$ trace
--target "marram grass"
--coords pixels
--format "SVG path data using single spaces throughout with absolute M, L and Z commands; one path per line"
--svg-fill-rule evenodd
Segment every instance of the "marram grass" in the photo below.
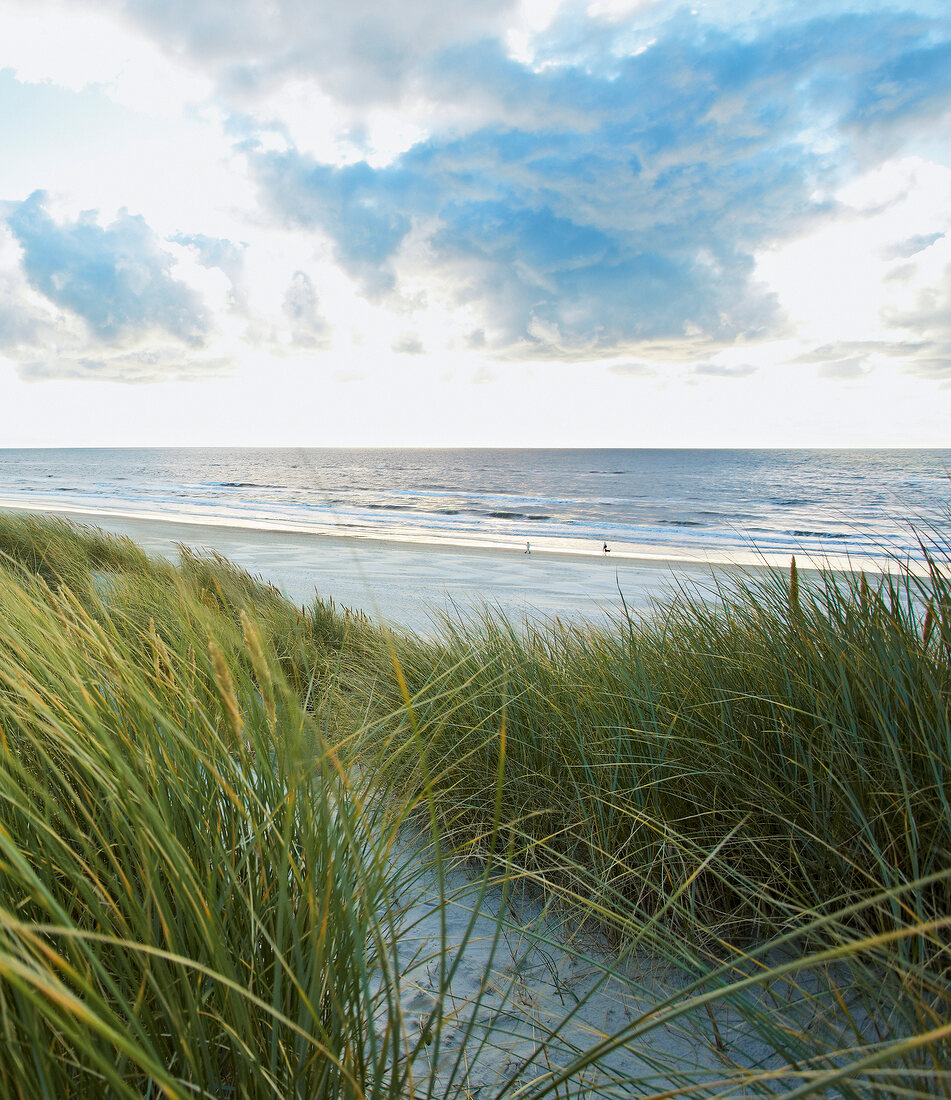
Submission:
M 484 780 L 495 771 L 502 723 L 507 731 L 503 820 L 513 828 L 518 859 L 530 872 L 613 898 L 619 917 L 638 920 L 662 907 L 672 888 L 689 882 L 689 908 L 670 915 L 747 938 L 787 927 L 804 908 L 821 912 L 858 902 L 876 887 L 902 886 L 951 867 L 951 583 L 935 565 L 929 607 L 941 609 L 944 621 L 925 638 L 920 623 L 921 583 L 887 576 L 864 600 L 853 582 L 828 574 L 793 600 L 785 578 L 737 582 L 705 602 L 685 592 L 643 621 L 620 620 L 611 631 L 553 623 L 520 629 L 491 614 L 475 622 L 447 622 L 438 641 L 405 645 L 398 654 L 412 706 L 400 709 L 395 696 L 379 770 L 394 769 L 400 785 L 422 780 L 415 746 L 423 746 L 448 829 L 478 838 L 493 816 L 495 793 Z M 921 914 L 951 912 L 951 880 L 942 878 L 915 899 Z M 903 919 L 900 909 L 862 916 L 875 932 Z M 716 847 L 717 865 L 692 878 L 695 866 Z
M 731 578 L 712 599 L 684 591 L 643 619 L 621 618 L 609 628 L 512 624 L 495 615 L 446 622 L 435 640 L 386 633 L 324 601 L 301 610 L 224 560 L 183 550 L 178 566 L 151 560 L 130 542 L 49 518 L 0 518 L 0 1097 L 767 1096 L 926 1097 L 951 1095 L 951 714 L 951 579 L 936 549 L 928 576 Z M 624 993 L 626 1013 L 580 1033 L 575 1026 L 598 988 L 527 1018 L 531 989 L 512 980 L 499 1003 L 495 983 L 516 896 L 536 898 L 576 931 L 572 940 L 521 930 L 539 959 L 567 952 L 611 984 L 653 961 L 681 975 L 676 986 Z M 423 960 L 407 955 L 409 897 L 442 934 Z M 462 946 L 446 938 L 459 859 L 470 869 Z M 680 1029 L 707 1036 L 708 1060 L 688 1065 L 660 1041 Z M 474 958 L 485 973 L 467 1017 L 456 1004 L 453 983 Z M 422 1010 L 409 994 L 423 969 L 435 991 Z M 487 947 L 481 914 L 492 894 L 502 900 Z M 491 1027 L 476 1019 L 495 995 Z

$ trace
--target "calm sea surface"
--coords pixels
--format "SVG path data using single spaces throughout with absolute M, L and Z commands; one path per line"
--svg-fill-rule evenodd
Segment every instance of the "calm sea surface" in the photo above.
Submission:
M 530 540 L 534 548 L 597 553 L 605 540 L 616 555 L 651 555 L 705 561 L 744 559 L 753 552 L 771 559 L 791 553 L 882 557 L 882 550 L 921 557 L 913 527 L 948 543 L 951 450 L 597 450 L 191 449 L 0 450 L 0 504 L 294 530 L 369 536 L 423 542 L 450 542 L 515 548 Z

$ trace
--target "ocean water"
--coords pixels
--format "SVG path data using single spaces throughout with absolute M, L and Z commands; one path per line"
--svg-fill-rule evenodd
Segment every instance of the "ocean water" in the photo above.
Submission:
M 211 449 L 0 450 L 0 504 L 23 507 L 295 531 L 352 535 L 405 541 L 519 548 L 529 540 L 533 549 L 598 554 L 606 540 L 615 557 L 653 557 L 689 561 L 781 561 L 793 553 L 838 562 L 845 558 L 881 560 L 887 553 L 922 559 L 917 533 L 948 544 L 951 450 L 797 450 Z

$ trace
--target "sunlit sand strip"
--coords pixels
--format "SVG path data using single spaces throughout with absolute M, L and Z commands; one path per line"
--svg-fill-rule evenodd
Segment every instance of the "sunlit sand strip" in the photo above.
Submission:
M 659 563 L 669 566 L 788 567 L 790 554 L 795 553 L 802 564 L 839 570 L 892 571 L 894 564 L 883 537 L 881 554 L 845 553 L 803 547 L 791 535 L 787 547 L 769 550 L 757 546 L 753 537 L 737 529 L 734 542 L 721 545 L 694 546 L 672 542 L 665 544 L 609 539 L 610 554 L 603 554 L 601 538 L 570 538 L 531 534 L 530 542 L 522 532 L 504 537 L 493 531 L 484 535 L 411 527 L 375 527 L 340 519 L 330 523 L 314 519 L 302 524 L 280 517 L 241 513 L 171 510 L 154 510 L 102 504 L 98 506 L 26 496 L 0 497 L 0 507 L 12 510 L 54 512 L 89 518 L 84 521 L 99 523 L 102 517 L 228 529 L 280 532 L 390 544 L 446 547 L 506 553 L 523 552 L 528 544 L 532 554 Z M 924 575 L 928 572 L 924 563 L 910 562 L 912 571 Z
M 259 527 L 238 527 L 216 523 L 55 507 L 43 509 L 77 522 L 131 537 L 150 553 L 175 559 L 178 543 L 217 551 L 249 571 L 275 584 L 297 605 L 310 602 L 316 594 L 395 625 L 424 632 L 432 628 L 432 615 L 447 609 L 469 614 L 486 604 L 517 618 L 527 614 L 602 621 L 606 615 L 624 613 L 620 592 L 631 611 L 645 610 L 654 598 L 678 582 L 710 585 L 711 573 L 709 566 L 663 560 L 534 552 L 526 556 L 524 548 L 430 544 Z M 17 511 L 39 511 L 16 502 Z M 14 509 L 10 502 L 0 502 L 0 507 Z
M 151 553 L 175 559 L 178 543 L 216 551 L 274 584 L 297 605 L 310 602 L 316 594 L 390 624 L 426 633 L 432 629 L 434 615 L 447 611 L 471 615 L 484 606 L 496 608 L 513 618 L 555 616 L 571 620 L 604 621 L 607 617 L 647 611 L 654 600 L 678 585 L 711 589 L 715 568 L 741 568 L 754 573 L 770 565 L 789 566 L 785 554 L 772 562 L 750 555 L 742 562 L 700 562 L 671 555 L 620 553 L 581 553 L 570 547 L 532 543 L 530 556 L 523 544 L 481 544 L 453 538 L 430 543 L 348 531 L 333 533 L 260 521 L 233 523 L 220 517 L 168 515 L 30 503 L 0 499 L 0 508 L 57 513 L 73 521 L 131 537 Z M 878 563 L 853 560 L 850 567 L 874 570 Z

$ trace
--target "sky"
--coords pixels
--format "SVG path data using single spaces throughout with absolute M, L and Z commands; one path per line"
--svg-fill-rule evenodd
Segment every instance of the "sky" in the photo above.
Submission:
M 951 446 L 951 6 L 944 0 L 457 0 L 0 0 L 0 446 Z

